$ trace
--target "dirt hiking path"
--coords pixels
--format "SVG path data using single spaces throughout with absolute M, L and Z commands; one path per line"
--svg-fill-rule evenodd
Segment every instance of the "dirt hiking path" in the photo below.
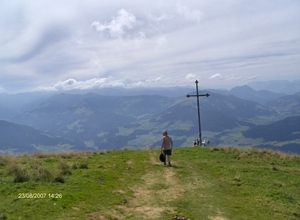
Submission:
M 177 214 L 177 208 L 170 205 L 170 201 L 178 200 L 183 197 L 186 190 L 195 190 L 201 187 L 207 187 L 198 179 L 196 179 L 190 183 L 182 183 L 179 179 L 179 175 L 176 168 L 176 163 L 175 167 L 163 166 L 157 157 L 156 152 L 149 151 L 149 158 L 148 163 L 150 162 L 149 166 L 162 166 L 164 170 L 160 173 L 153 171 L 148 172 L 141 178 L 141 182 L 136 185 L 129 187 L 134 193 L 134 198 L 129 201 L 124 201 L 124 204 L 117 207 L 118 210 L 111 210 L 107 212 L 117 220 L 128 219 L 151 220 L 163 220 L 162 215 L 167 213 L 170 217 Z M 207 220 L 229 220 L 220 216 L 208 216 Z M 200 194 L 200 197 L 204 198 L 209 196 L 204 194 Z M 122 190 L 118 193 L 124 193 Z M 103 220 L 106 218 L 97 218 Z

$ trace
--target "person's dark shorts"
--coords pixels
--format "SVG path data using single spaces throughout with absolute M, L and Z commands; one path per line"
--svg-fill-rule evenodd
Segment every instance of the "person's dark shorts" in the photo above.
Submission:
M 166 155 L 171 155 L 172 154 L 172 150 L 163 150 L 165 156 Z

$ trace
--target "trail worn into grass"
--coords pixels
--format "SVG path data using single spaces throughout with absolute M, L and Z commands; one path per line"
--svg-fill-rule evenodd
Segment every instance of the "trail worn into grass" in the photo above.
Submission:
M 186 192 L 191 193 L 198 189 L 197 195 L 200 200 L 198 201 L 209 199 L 209 200 L 213 199 L 212 196 L 204 192 L 207 187 L 211 187 L 212 184 L 200 179 L 196 173 L 192 171 L 192 167 L 187 166 L 185 167 L 177 166 L 176 163 L 172 167 L 164 166 L 159 162 L 155 151 L 149 151 L 148 171 L 141 177 L 141 181 L 135 185 L 128 187 L 133 193 L 133 198 L 126 200 L 123 204 L 118 206 L 117 210 L 112 210 L 108 212 L 110 216 L 116 219 L 143 219 L 147 220 L 160 219 L 171 219 L 172 216 L 176 215 L 180 215 L 176 201 L 186 200 Z M 190 182 L 183 181 L 181 180 L 182 176 L 179 171 L 185 170 L 186 169 L 195 174 L 190 176 L 194 180 Z M 219 210 L 211 213 L 218 213 L 218 215 L 206 216 L 206 219 L 213 220 L 227 220 L 227 218 L 223 217 Z M 119 190 L 118 193 L 125 193 L 123 190 Z M 156 168 L 151 170 L 151 166 Z M 215 208 L 212 205 L 211 208 Z M 103 217 L 98 219 L 104 219 Z
M 160 174 L 154 171 L 150 171 L 142 177 L 142 184 L 138 184 L 138 185 L 131 188 L 134 192 L 135 197 L 132 202 L 134 205 L 130 211 L 133 215 L 142 219 L 160 219 L 162 213 L 164 212 L 172 214 L 176 214 L 176 207 L 170 206 L 169 202 L 180 197 L 184 191 L 183 187 L 178 180 L 176 172 L 170 167 L 165 167 Z M 149 162 L 150 160 L 152 166 L 154 165 L 158 165 L 162 166 L 160 162 L 159 164 L 155 159 L 153 152 L 151 152 Z
M 162 166 L 162 164 L 158 162 L 154 155 L 154 151 L 149 151 L 149 160 L 144 162 L 150 164 L 146 166 L 146 169 L 149 168 L 145 175 L 141 176 L 141 181 L 132 186 L 128 186 L 128 190 L 133 192 L 133 198 L 124 200 L 124 204 L 117 206 L 117 210 L 110 210 L 107 214 L 116 219 L 161 219 L 163 213 L 175 214 L 176 207 L 171 206 L 169 202 L 182 196 L 183 189 L 182 186 L 178 180 L 176 172 L 170 167 L 162 167 L 161 172 L 158 172 L 152 169 L 148 166 Z M 117 190 L 116 193 L 124 194 L 127 192 L 123 190 Z M 133 165 L 133 161 L 126 161 L 127 164 Z M 99 215 L 97 219 L 106 219 Z

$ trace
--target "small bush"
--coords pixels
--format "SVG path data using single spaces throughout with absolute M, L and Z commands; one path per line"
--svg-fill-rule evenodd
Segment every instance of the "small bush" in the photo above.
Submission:
M 36 181 L 42 181 L 51 182 L 53 180 L 53 176 L 51 172 L 48 169 L 40 167 L 40 168 L 32 172 L 32 179 Z
M 46 158 L 49 156 L 45 153 L 34 152 L 33 156 L 37 158 Z
M 38 159 L 35 159 L 31 160 L 29 164 L 31 166 L 29 167 L 35 170 L 38 170 L 42 165 L 41 161 L 37 160 Z
M 22 173 L 15 175 L 15 177 L 13 181 L 13 182 L 17 183 L 21 183 L 29 181 L 30 177 L 25 173 Z
M 79 166 L 80 169 L 88 169 L 88 164 L 86 163 L 81 163 Z
M 61 171 L 60 173 L 62 176 L 67 175 L 71 175 L 72 173 L 70 169 L 71 169 L 72 165 L 62 160 L 61 160 L 58 165 L 58 168 L 62 170 Z
M 69 159 L 73 157 L 72 156 L 67 154 L 63 154 L 62 153 L 61 158 L 65 159 Z
M 75 163 L 71 165 L 71 168 L 74 169 L 78 169 L 78 164 Z
M 65 175 L 72 175 L 72 171 L 69 169 L 63 169 L 60 174 L 64 176 Z
M 103 151 L 105 150 L 99 152 L 100 155 L 106 155 L 104 154 L 109 153 L 109 151 Z
M 75 163 L 76 164 L 72 164 L 71 167 L 73 169 L 88 169 L 88 164 L 87 163 L 83 163 L 79 164 Z
M 72 166 L 68 163 L 62 160 L 61 159 L 58 165 L 58 168 L 62 170 L 70 169 L 71 167 Z
M 25 169 L 21 167 L 16 163 L 15 164 L 11 164 L 8 169 L 8 174 L 9 174 L 14 176 L 14 180 L 12 181 L 17 182 L 24 182 L 29 181 L 30 177 L 28 173 Z
M 6 158 L 1 156 L 0 157 L 0 166 L 6 166 L 8 162 Z

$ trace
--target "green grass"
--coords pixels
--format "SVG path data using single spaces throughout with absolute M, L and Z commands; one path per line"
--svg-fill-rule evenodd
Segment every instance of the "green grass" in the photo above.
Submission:
M 139 150 L 116 150 L 96 152 L 82 152 L 56 153 L 12 156 L 0 156 L 0 219 L 134 219 L 171 219 L 173 215 L 184 216 L 192 220 L 206 219 L 210 220 L 253 219 L 300 219 L 300 157 L 293 155 L 288 155 L 270 151 L 230 148 L 200 148 L 185 147 L 174 149 L 172 157 L 172 167 L 165 167 L 158 161 L 159 149 Z M 20 196 L 31 195 L 26 193 L 45 195 L 45 198 L 17 198 Z

